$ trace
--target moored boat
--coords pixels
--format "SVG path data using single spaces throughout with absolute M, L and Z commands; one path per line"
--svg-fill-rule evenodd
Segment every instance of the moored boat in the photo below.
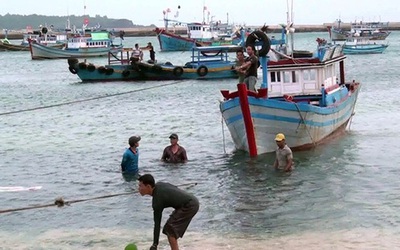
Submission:
M 332 41 L 344 41 L 349 38 L 354 37 L 362 37 L 371 40 L 384 40 L 392 33 L 388 29 L 389 23 L 379 22 L 354 22 L 350 23 L 348 29 L 344 28 L 341 20 L 339 18 L 332 27 L 327 27 L 330 34 Z
M 239 50 L 243 48 L 232 45 L 228 46 L 192 47 L 191 60 L 183 65 L 175 65 L 170 62 L 161 63 L 145 62 L 130 62 L 130 54 L 131 50 L 125 50 L 119 54 L 109 53 L 108 60 L 108 64 L 104 66 L 97 66 L 73 59 L 68 60 L 69 68 L 72 74 L 77 74 L 82 81 L 110 81 L 129 80 L 133 81 L 138 80 L 183 80 L 188 79 L 205 80 L 214 79 L 237 78 L 237 73 L 234 69 L 236 62 L 230 59 L 228 52 L 234 50 Z
M 344 54 L 379 54 L 384 52 L 389 45 L 388 43 L 381 43 L 375 40 L 372 40 L 359 37 L 351 37 L 353 38 L 348 38 L 344 44 L 343 45 L 343 50 Z
M 257 92 L 249 91 L 244 84 L 238 84 L 238 91 L 221 90 L 223 98 L 220 104 L 220 111 L 232 137 L 236 149 L 247 151 L 252 156 L 275 151 L 277 146 L 274 140 L 276 134 L 281 133 L 285 134 L 287 143 L 294 151 L 314 147 L 343 132 L 353 115 L 361 85 L 354 81 L 346 81 L 344 64 L 346 57 L 343 53 L 341 45 L 329 44 L 318 38 L 318 47 L 311 57 L 299 55 L 294 57 L 295 53 L 284 54 L 271 50 L 275 55 L 273 60 L 267 62 L 266 53 L 260 54 L 261 58 L 263 81 L 261 87 Z
M 118 45 L 113 45 L 113 39 L 108 31 L 96 31 L 90 33 L 90 36 L 83 36 L 79 35 L 69 38 L 66 44 L 62 49 L 44 46 L 34 40 L 30 40 L 29 46 L 30 46 L 31 55 L 32 59 L 47 59 L 76 58 L 81 58 L 94 57 L 107 56 L 109 52 L 116 53 L 122 50 L 123 47 L 122 44 Z

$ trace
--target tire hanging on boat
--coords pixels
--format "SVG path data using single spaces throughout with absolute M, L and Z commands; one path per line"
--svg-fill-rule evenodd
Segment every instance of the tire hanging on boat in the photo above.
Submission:
M 261 41 L 262 43 L 262 47 L 258 52 L 258 56 L 266 56 L 268 53 L 271 47 L 271 45 L 270 41 L 268 37 L 264 32 L 260 30 L 256 30 L 249 35 L 246 40 L 246 47 L 248 46 L 252 46 L 254 47 L 258 41 Z
M 108 75 L 110 75 L 114 73 L 114 69 L 112 68 L 106 68 L 105 74 Z
M 95 65 L 90 63 L 91 64 L 87 65 L 87 69 L 90 73 L 91 72 L 95 71 L 96 68 Z
M 202 65 L 197 69 L 197 74 L 202 77 L 206 76 L 208 73 L 208 68 L 206 66 Z
M 84 62 L 80 62 L 78 65 L 79 69 L 83 69 L 81 70 L 87 69 L 87 64 Z
M 98 72 L 102 74 L 105 73 L 106 73 L 106 68 L 104 66 L 100 66 L 98 69 Z
M 183 76 L 182 75 L 184 71 L 183 68 L 178 66 L 179 67 L 175 67 L 173 70 L 173 75 L 177 77 Z
M 130 71 L 126 69 L 122 72 L 122 76 L 124 77 L 128 77 L 130 75 Z
M 76 58 L 68 58 L 67 62 L 68 60 L 68 65 L 71 66 L 72 66 L 78 63 L 80 61 Z
M 70 66 L 69 67 L 69 71 L 73 74 L 77 74 L 77 71 L 74 67 Z

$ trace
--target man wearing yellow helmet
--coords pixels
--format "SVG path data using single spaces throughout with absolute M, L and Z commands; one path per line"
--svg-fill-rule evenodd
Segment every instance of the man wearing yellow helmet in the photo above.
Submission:
M 274 167 L 277 169 L 283 169 L 287 172 L 292 171 L 293 167 L 293 155 L 291 150 L 286 144 L 285 139 L 285 135 L 281 133 L 278 133 L 275 138 L 276 143 L 278 147 L 277 146 L 276 153 L 276 158 L 274 163 Z

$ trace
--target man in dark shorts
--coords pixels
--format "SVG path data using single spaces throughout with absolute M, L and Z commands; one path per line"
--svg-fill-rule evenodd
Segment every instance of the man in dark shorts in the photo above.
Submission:
M 169 136 L 171 145 L 164 148 L 163 155 L 162 154 L 161 160 L 168 163 L 185 163 L 188 161 L 186 152 L 185 148 L 179 145 L 178 142 L 179 139 L 177 134 L 174 133 Z
M 153 176 L 149 174 L 145 174 L 139 177 L 139 192 L 142 196 L 147 195 L 152 196 L 152 204 L 154 216 L 154 225 L 153 244 L 150 248 L 150 250 L 157 250 L 159 239 L 162 215 L 164 208 L 172 207 L 175 209 L 164 226 L 163 233 L 167 235 L 171 250 L 179 250 L 178 243 L 178 238 L 182 238 L 186 230 L 192 219 L 198 211 L 199 207 L 199 202 L 197 198 L 191 194 L 169 183 L 163 182 L 159 182 L 155 183 Z

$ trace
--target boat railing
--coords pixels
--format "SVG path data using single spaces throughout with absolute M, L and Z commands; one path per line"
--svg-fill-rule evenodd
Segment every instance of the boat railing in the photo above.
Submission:
M 130 56 L 133 50 L 131 49 L 133 48 L 123 48 L 123 49 L 117 52 L 118 53 L 113 52 L 109 52 L 108 55 L 108 64 L 110 65 L 114 65 L 118 64 L 125 65 L 130 64 Z

